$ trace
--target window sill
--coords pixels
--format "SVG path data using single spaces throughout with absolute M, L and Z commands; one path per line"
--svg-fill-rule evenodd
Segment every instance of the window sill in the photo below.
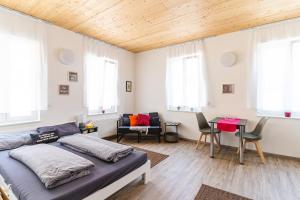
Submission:
M 175 110 L 167 109 L 167 111 L 171 112 L 175 112 L 188 113 L 194 113 L 201 112 L 197 110 L 195 111 L 180 110 Z
M 14 122 L 2 124 L 0 124 L 0 127 L 13 126 L 21 125 L 30 124 L 41 122 L 41 120 L 39 119 L 37 120 L 31 120 L 19 122 Z
M 111 115 L 118 114 L 118 112 L 110 112 L 106 113 L 99 113 L 89 114 L 87 115 L 93 117 L 96 116 L 106 116 Z
M 295 120 L 299 120 L 300 118 L 300 117 L 295 116 L 287 117 L 286 117 L 282 115 L 283 116 L 279 115 L 274 115 L 262 114 L 258 114 L 255 116 L 262 117 L 274 118 L 281 119 L 286 119 Z

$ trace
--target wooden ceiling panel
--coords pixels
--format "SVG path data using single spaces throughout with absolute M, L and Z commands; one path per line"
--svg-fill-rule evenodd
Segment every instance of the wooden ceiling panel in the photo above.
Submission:
M 25 0 L 0 0 L 0 5 L 13 9 L 44 20 L 67 29 L 93 37 L 126 49 L 135 52 L 139 52 L 196 39 L 232 32 L 274 22 L 297 17 L 300 17 L 300 0 L 100 0 Z

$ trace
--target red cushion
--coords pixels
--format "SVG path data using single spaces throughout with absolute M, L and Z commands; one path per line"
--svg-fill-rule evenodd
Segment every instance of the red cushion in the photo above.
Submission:
M 137 125 L 142 126 L 150 126 L 150 116 L 145 114 L 138 114 L 137 119 Z

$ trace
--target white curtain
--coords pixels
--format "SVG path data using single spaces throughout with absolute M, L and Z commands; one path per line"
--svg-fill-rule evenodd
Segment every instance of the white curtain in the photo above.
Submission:
M 249 75 L 248 80 L 248 108 L 255 109 L 258 113 L 263 115 L 280 116 L 286 111 L 296 112 L 294 113 L 300 112 L 299 106 L 300 104 L 295 102 L 295 100 L 300 100 L 299 95 L 300 85 L 299 85 L 298 77 L 294 75 L 299 73 L 300 68 L 299 63 L 300 50 L 299 46 L 300 32 L 300 20 L 296 19 L 277 23 L 256 28 L 253 30 L 252 47 L 252 62 L 248 71 Z
M 28 115 L 33 112 L 47 109 L 47 50 L 46 31 L 45 24 L 38 20 L 1 8 L 0 9 L 0 53 L 1 57 L 0 62 L 0 92 L 1 96 L 0 101 L 0 113 L 14 117 L 20 117 Z
M 167 58 L 166 79 L 166 94 L 167 104 L 168 110 L 191 111 L 199 111 L 203 107 L 207 106 L 208 102 L 208 86 L 207 73 L 205 61 L 204 49 L 203 44 L 201 40 L 194 41 L 185 43 L 179 45 L 171 46 L 167 47 L 168 54 Z
M 86 53 L 90 53 L 98 57 L 108 58 L 109 59 L 118 61 L 118 55 L 120 55 L 120 49 L 117 47 L 106 43 L 86 36 L 83 37 L 84 47 L 84 54 Z
M 107 113 L 112 113 L 117 111 L 118 101 L 118 57 L 117 59 L 118 52 L 118 48 L 108 44 L 86 37 L 84 37 L 84 75 L 85 73 L 84 99 L 85 105 L 88 109 L 88 114 L 92 115 L 96 114 Z

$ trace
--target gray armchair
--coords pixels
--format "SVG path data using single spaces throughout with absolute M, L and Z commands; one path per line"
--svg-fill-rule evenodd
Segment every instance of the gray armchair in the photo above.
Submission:
M 250 132 L 247 132 L 243 134 L 244 146 L 243 144 L 244 148 L 243 151 L 245 151 L 247 142 L 248 143 L 252 143 L 255 144 L 256 149 L 260 157 L 262 162 L 265 163 L 265 160 L 261 144 L 260 145 L 260 141 L 262 138 L 262 132 L 263 128 L 266 123 L 268 119 L 269 118 L 263 117 L 259 120 L 259 121 L 254 130 Z M 238 131 L 235 135 L 239 137 L 240 135 L 240 133 Z M 239 148 L 237 153 L 239 153 L 240 149 Z
M 205 143 L 206 143 L 207 135 L 210 135 L 211 133 L 211 128 L 202 112 L 198 112 L 197 114 L 196 112 L 196 116 L 198 124 L 199 130 L 201 133 L 201 134 L 198 140 L 196 147 L 197 150 L 201 142 L 203 136 L 205 137 L 204 142 Z M 221 148 L 220 139 L 220 130 L 214 128 L 213 130 L 215 134 L 214 133 L 214 138 L 216 141 L 219 147 L 220 148 Z

